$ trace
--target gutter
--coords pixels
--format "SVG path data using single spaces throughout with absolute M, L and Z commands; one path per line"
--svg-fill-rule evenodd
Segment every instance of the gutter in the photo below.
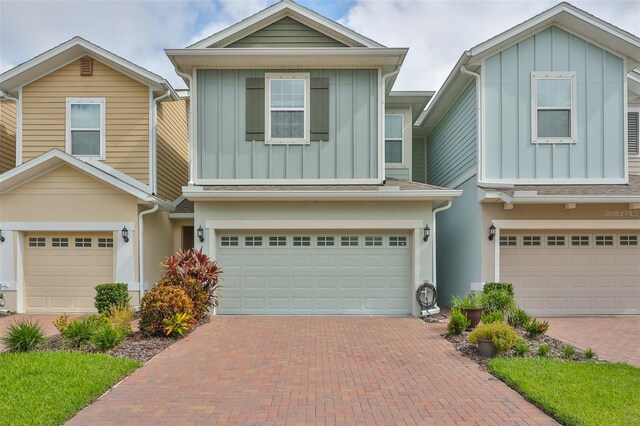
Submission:
M 477 114 L 476 121 L 477 154 L 478 172 L 478 181 L 482 183 L 483 175 L 482 170 L 484 163 L 482 148 L 482 124 L 483 120 L 482 118 L 481 79 L 480 74 L 468 70 L 464 64 L 461 64 L 460 69 L 461 73 L 474 77 L 476 81 L 476 110 Z
M 450 199 L 445 205 L 437 208 L 432 211 L 432 272 L 432 282 L 437 291 L 437 266 L 436 262 L 437 258 L 436 243 L 437 234 L 436 229 L 436 214 L 442 211 L 444 211 L 450 208 L 453 202 Z M 429 314 L 436 314 L 440 312 L 440 308 L 438 307 L 436 302 L 436 304 L 432 310 L 429 310 Z M 460 193 L 463 191 L 459 191 Z
M 152 177 L 152 182 L 150 182 L 151 190 L 154 197 L 157 193 L 157 115 L 157 103 L 162 100 L 170 96 L 171 96 L 171 91 L 167 90 L 165 94 L 159 96 L 153 99 L 152 114 L 153 116 L 152 121 L 153 125 L 152 130 L 152 134 L 151 153 L 150 153 L 152 160 L 152 169 L 151 173 Z
M 381 117 L 379 118 L 380 122 L 379 126 L 380 130 L 379 138 L 380 142 L 379 143 L 381 147 L 380 152 L 381 161 L 380 164 L 380 174 L 383 184 L 386 180 L 386 174 L 385 166 L 386 162 L 385 155 L 385 149 L 384 144 L 386 128 L 386 122 L 385 118 L 386 110 L 386 84 L 387 78 L 392 77 L 396 75 L 400 72 L 400 68 L 398 65 L 395 70 L 386 74 L 382 75 L 381 80 L 381 107 Z
M 205 191 L 183 192 L 184 196 L 191 201 L 198 200 L 215 200 L 219 201 L 244 199 L 245 200 L 300 200 L 298 201 L 326 199 L 334 200 L 382 200 L 386 199 L 391 200 L 447 200 L 451 198 L 461 196 L 462 190 L 433 190 L 377 191 L 335 191 L 335 192 L 323 191 L 244 191 Z
M 188 81 L 189 93 L 188 114 L 188 128 L 189 150 L 189 180 L 188 185 L 194 185 L 195 176 L 194 163 L 194 154 L 195 144 L 193 127 L 194 123 L 193 105 L 192 98 L 192 92 L 191 94 L 193 80 L 191 75 L 181 72 L 176 64 L 174 68 L 177 74 L 184 79 Z
M 144 260 L 143 256 L 144 240 L 144 223 L 143 218 L 145 215 L 154 213 L 158 211 L 160 205 L 156 204 L 150 209 L 146 210 L 139 213 L 138 218 L 138 256 L 139 278 L 139 290 L 140 304 L 144 295 Z

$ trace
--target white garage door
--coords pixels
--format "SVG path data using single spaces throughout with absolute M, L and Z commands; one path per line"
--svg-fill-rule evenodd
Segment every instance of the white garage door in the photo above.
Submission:
M 112 282 L 114 269 L 113 259 L 114 245 L 113 234 L 96 234 L 81 233 L 77 234 L 27 234 L 25 238 L 25 292 L 26 310 L 31 313 L 44 312 L 95 312 L 94 301 L 95 292 L 94 287 L 98 284 Z
M 513 283 L 518 304 L 529 313 L 542 315 L 640 314 L 640 256 L 639 235 L 634 232 L 588 231 L 519 231 L 512 233 L 503 233 L 500 238 L 500 281 Z
M 221 305 L 218 311 L 223 314 L 261 314 L 294 315 L 322 314 L 383 315 L 405 315 L 411 312 L 411 251 L 410 236 L 404 233 L 384 234 L 352 234 L 266 233 L 258 231 L 250 234 L 224 234 L 218 237 L 218 258 L 224 274 Z

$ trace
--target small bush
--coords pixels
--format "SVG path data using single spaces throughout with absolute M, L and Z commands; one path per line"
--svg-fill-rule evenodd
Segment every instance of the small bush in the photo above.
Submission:
M 69 317 L 67 314 L 63 314 L 57 319 L 53 321 L 53 324 L 60 334 L 64 334 L 64 333 L 70 322 Z
M 533 318 L 525 325 L 525 329 L 530 337 L 533 338 L 545 333 L 549 327 L 548 321 L 540 322 Z
M 451 308 L 451 314 L 450 319 L 447 325 L 448 335 L 459 335 L 470 326 L 470 320 L 457 308 Z
M 92 343 L 92 338 L 98 329 L 105 325 L 110 324 L 109 319 L 103 315 L 93 315 L 85 318 L 77 318 L 71 321 L 62 335 L 65 342 L 69 344 L 72 348 L 81 348 Z
M 24 319 L 16 321 L 9 325 L 7 334 L 2 339 L 7 351 L 12 352 L 29 352 L 35 350 L 45 340 L 41 325 L 39 322 L 33 322 L 30 320 Z
M 487 289 L 486 284 L 482 294 L 482 307 L 485 313 L 486 314 L 496 312 L 504 313 L 513 308 L 515 304 L 513 294 L 505 287 L 501 287 L 491 286 Z
M 510 326 L 503 322 L 495 322 L 488 324 L 481 324 L 472 331 L 469 336 L 469 341 L 474 344 L 477 344 L 477 339 L 491 340 L 494 344 L 499 352 L 504 352 L 515 347 L 522 340 L 515 330 Z
M 482 315 L 481 320 L 481 322 L 487 324 L 495 322 L 499 322 L 503 321 L 503 316 L 502 312 L 501 312 L 495 311 L 497 312 L 494 312 Z
M 592 359 L 596 358 L 597 355 L 596 354 L 591 348 L 587 348 L 584 353 L 586 359 Z
M 177 335 L 183 336 L 186 331 L 190 328 L 193 323 L 193 319 L 190 314 L 182 313 L 176 313 L 169 318 L 168 318 L 163 321 L 165 335 L 169 337 Z
M 572 346 L 568 345 L 564 345 L 562 350 L 564 358 L 569 360 L 573 358 L 575 354 L 575 350 Z
M 145 294 L 141 302 L 140 321 L 139 327 L 142 333 L 147 336 L 164 336 L 164 320 L 170 318 L 177 313 L 183 313 L 193 316 L 193 303 L 183 289 L 176 286 L 156 286 Z
M 548 345 L 547 344 L 543 344 L 538 347 L 538 354 L 540 357 L 544 357 L 548 356 L 550 349 Z
M 524 357 L 528 352 L 528 346 L 523 342 L 518 342 L 514 348 L 518 357 Z
M 518 328 L 524 328 L 526 324 L 530 322 L 531 318 L 525 311 L 521 309 L 514 305 L 508 312 L 507 319 L 508 323 L 512 326 Z
M 208 314 L 209 307 L 208 304 L 208 295 L 200 282 L 196 279 L 190 276 L 186 276 L 178 280 L 171 279 L 165 277 L 159 281 L 158 286 L 175 286 L 182 289 L 192 301 L 194 306 L 193 311 L 195 318 L 199 319 Z
M 98 328 L 92 333 L 91 342 L 98 350 L 103 352 L 116 347 L 123 341 L 125 337 L 120 327 L 117 326 L 111 323 L 105 323 L 97 327 Z
M 483 293 L 485 292 L 489 293 L 498 290 L 506 290 L 512 298 L 513 296 L 514 298 L 514 293 L 513 284 L 511 283 L 489 282 L 488 282 L 484 284 L 483 289 Z
M 125 338 L 132 335 L 132 331 L 131 324 L 134 318 L 134 312 L 128 304 L 125 306 L 112 306 L 109 311 L 108 316 L 113 325 L 119 328 Z
M 125 283 L 108 283 L 106 284 L 101 284 L 95 287 L 96 293 L 94 304 L 99 313 L 107 312 L 113 305 L 119 306 L 128 305 L 130 301 L 130 297 L 128 293 L 128 285 Z
M 482 294 L 471 293 L 463 298 L 455 295 L 452 299 L 453 307 L 460 309 L 468 309 L 481 308 L 483 303 Z

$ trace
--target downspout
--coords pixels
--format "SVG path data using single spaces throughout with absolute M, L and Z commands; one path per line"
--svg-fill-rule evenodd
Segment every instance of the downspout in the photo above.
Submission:
M 477 181 L 483 182 L 484 176 L 482 169 L 484 163 L 482 157 L 483 154 L 482 149 L 482 121 L 481 79 L 480 74 L 468 70 L 465 65 L 461 65 L 460 70 L 463 74 L 469 75 L 475 78 L 476 82 L 476 96 L 477 122 L 476 126 L 477 132 L 477 145 L 478 143 L 477 154 L 478 172 Z
M 160 205 L 156 204 L 150 209 L 146 210 L 139 213 L 138 224 L 138 256 L 139 278 L 139 291 L 140 303 L 144 295 L 144 268 L 143 247 L 144 235 L 143 218 L 145 215 L 154 213 L 158 211 Z
M 194 154 L 195 144 L 193 126 L 194 120 L 193 113 L 193 109 L 192 102 L 193 98 L 191 95 L 193 77 L 189 75 L 180 71 L 177 66 L 174 69 L 177 74 L 189 82 L 189 90 L 190 98 L 189 96 L 188 117 L 188 127 L 189 149 L 189 180 L 188 185 L 191 186 L 194 184 L 195 173 L 194 168 Z
M 171 93 L 168 89 L 165 94 L 159 96 L 153 99 L 153 108 L 152 112 L 153 116 L 152 135 L 151 153 L 150 153 L 152 160 L 152 180 L 151 185 L 152 195 L 156 196 L 157 192 L 157 120 L 157 103 L 162 100 L 170 96 Z
M 432 211 L 432 275 L 432 282 L 434 286 L 437 290 L 437 282 L 436 249 L 436 241 L 437 237 L 436 224 L 436 214 L 442 211 L 446 210 L 450 208 L 453 202 L 450 199 L 445 205 L 437 208 Z M 440 308 L 436 304 L 433 309 L 428 312 L 431 314 L 435 314 L 440 312 Z
M 384 144 L 386 128 L 386 122 L 385 118 L 386 110 L 386 82 L 387 78 L 397 75 L 400 71 L 400 66 L 395 70 L 386 74 L 382 75 L 381 82 L 381 94 L 382 98 L 381 103 L 381 123 L 380 128 L 381 133 L 380 137 L 382 142 L 381 156 L 381 160 L 382 182 L 385 183 L 386 181 L 386 170 L 385 166 L 386 162 Z

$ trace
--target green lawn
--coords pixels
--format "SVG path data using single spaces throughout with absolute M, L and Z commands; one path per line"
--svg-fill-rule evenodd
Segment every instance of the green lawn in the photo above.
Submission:
M 495 358 L 488 363 L 489 370 L 519 392 L 527 399 L 564 424 L 569 425 L 626 425 L 637 424 L 640 417 L 640 369 L 626 364 L 617 364 L 586 362 L 569 362 L 544 358 Z
M 44 425 L 61 424 L 98 397 L 121 379 L 132 372 L 141 365 L 138 361 L 99 354 L 93 354 L 58 352 L 35 352 L 18 354 L 10 353 L 0 354 L 0 423 L 20 425 Z

